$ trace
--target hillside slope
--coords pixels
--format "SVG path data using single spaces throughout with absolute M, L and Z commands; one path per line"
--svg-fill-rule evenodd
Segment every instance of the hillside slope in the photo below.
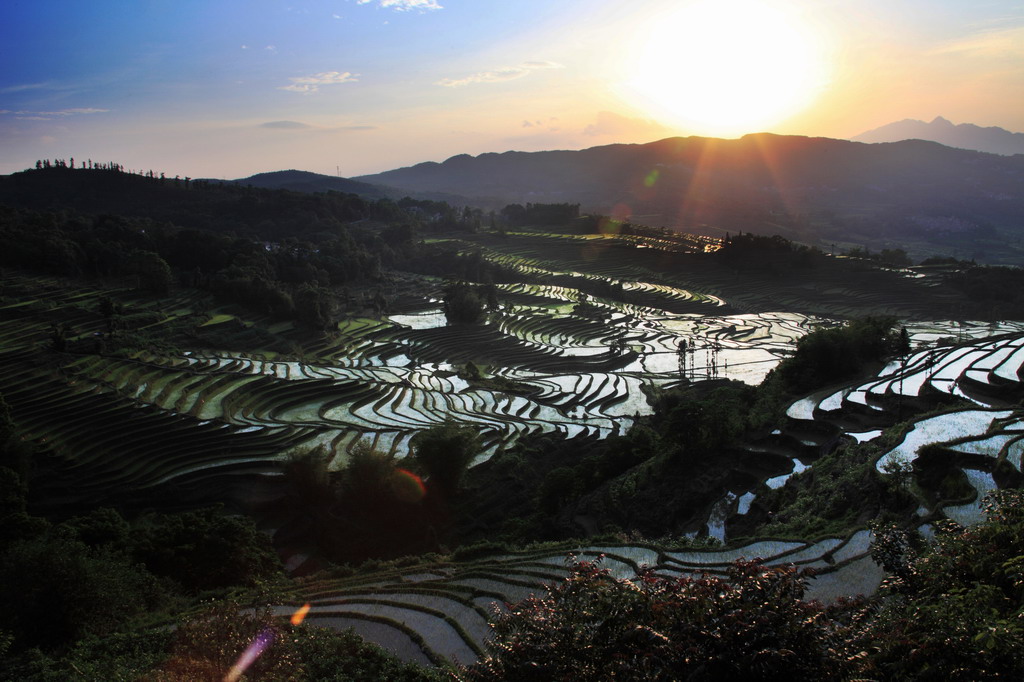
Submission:
M 732 140 L 695 137 L 666 139 L 646 144 L 617 144 L 575 151 L 513 152 L 455 156 L 441 163 L 429 162 L 356 179 L 411 190 L 457 192 L 467 196 L 499 197 L 510 202 L 579 202 L 584 210 L 612 213 L 656 226 L 708 230 L 716 234 L 726 230 L 778 234 L 812 243 L 843 242 L 875 247 L 884 242 L 918 241 L 933 251 L 972 250 L 964 254 L 999 261 L 1000 244 L 1018 238 L 1024 209 L 1024 157 L 1005 157 L 957 149 L 919 140 L 873 145 L 833 139 L 759 134 Z

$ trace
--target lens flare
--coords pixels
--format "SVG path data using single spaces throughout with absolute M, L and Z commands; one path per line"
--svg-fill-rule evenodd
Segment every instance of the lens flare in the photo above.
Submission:
M 391 480 L 391 486 L 393 493 L 398 500 L 408 503 L 416 503 L 422 500 L 426 493 L 426 489 L 420 477 L 404 469 L 396 469 Z
M 292 615 L 290 621 L 292 625 L 297 626 L 301 624 L 310 610 L 311 605 L 308 601 Z
M 645 177 L 644 181 L 644 185 L 646 188 L 650 188 L 654 186 L 657 182 L 660 176 L 660 172 L 658 169 L 654 169 Z
M 626 222 L 630 220 L 633 214 L 632 208 L 628 205 L 624 203 L 618 203 L 611 210 L 611 218 L 620 222 Z
M 272 644 L 275 638 L 274 632 L 268 628 L 263 628 L 256 636 L 224 678 L 224 682 L 237 682 L 244 673 L 263 652 L 268 647 Z

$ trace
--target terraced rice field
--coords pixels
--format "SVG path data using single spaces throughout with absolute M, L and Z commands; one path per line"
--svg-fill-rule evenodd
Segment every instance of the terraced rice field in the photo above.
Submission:
M 602 254 L 604 274 L 544 271 L 564 284 L 500 284 L 501 307 L 483 325 L 446 325 L 440 309 L 423 299 L 418 308 L 383 319 L 347 319 L 330 335 L 305 337 L 289 324 L 262 322 L 264 328 L 302 347 L 302 359 L 273 352 L 243 353 L 196 348 L 177 352 L 139 352 L 127 358 L 81 352 L 45 369 L 35 353 L 48 344 L 52 324 L 70 325 L 77 339 L 89 339 L 106 330 L 96 308 L 99 295 L 121 297 L 153 327 L 191 318 L 196 307 L 206 307 L 190 292 L 160 303 L 135 300 L 128 290 L 95 291 L 41 278 L 9 274 L 0 281 L 7 295 L 0 306 L 0 370 L 32 436 L 48 438 L 58 454 L 74 443 L 89 442 L 75 467 L 103 470 L 95 494 L 117 479 L 123 487 L 144 488 L 180 479 L 212 478 L 231 471 L 272 475 L 278 461 L 294 448 L 327 445 L 340 468 L 352 446 L 362 440 L 403 457 L 414 434 L 447 419 L 477 427 L 487 443 L 481 460 L 528 433 L 557 432 L 569 437 L 602 437 L 628 429 L 633 417 L 651 412 L 643 389 L 715 377 L 758 383 L 808 330 L 836 321 L 797 313 L 736 314 L 722 299 L 637 277 L 649 273 L 628 258 L 613 259 Z M 916 344 L 951 335 L 978 341 L 954 350 L 921 350 L 885 370 L 873 382 L 796 403 L 789 416 L 807 420 L 842 414 L 845 430 L 861 439 L 891 420 L 886 414 L 903 401 L 922 401 L 932 392 L 954 393 L 989 407 L 1013 392 L 1024 349 L 1021 325 L 919 323 L 908 327 Z M 230 311 L 216 310 L 195 318 L 195 328 L 205 332 L 232 325 L 247 334 L 251 324 Z M 470 361 L 515 390 L 468 382 L 460 370 Z M 624 294 L 613 298 L 586 295 L 568 284 L 596 280 Z M 713 534 L 722 538 L 721 519 L 747 491 L 735 491 L 710 520 Z M 109 451 L 116 442 L 133 464 L 125 468 Z M 140 425 L 128 439 L 117 435 L 123 422 Z M 516 256 L 518 265 L 541 268 L 540 260 Z M 799 450 L 781 448 L 800 470 Z M 596 240 L 568 237 L 555 241 L 588 244 Z M 181 436 L 159 438 L 164 427 Z
M 48 499 L 102 503 L 112 492 L 141 499 L 157 487 L 221 494 L 236 481 L 278 475 L 282 458 L 297 448 L 323 444 L 333 452 L 336 468 L 359 439 L 404 456 L 415 433 L 447 419 L 477 427 L 486 439 L 484 458 L 531 432 L 557 432 L 570 437 L 601 437 L 629 428 L 632 416 L 650 412 L 643 389 L 720 376 L 756 383 L 812 328 L 838 323 L 830 317 L 789 312 L 744 313 L 731 300 L 666 283 L 628 258 L 611 258 L 603 251 L 600 275 L 585 258 L 557 273 L 530 249 L 487 256 L 552 277 L 552 283 L 501 284 L 501 307 L 483 326 L 449 326 L 430 300 L 382 319 L 348 319 L 332 334 L 310 337 L 286 323 L 244 319 L 233 310 L 213 310 L 189 292 L 159 303 L 136 300 L 128 290 L 90 290 L 47 279 L 7 273 L 0 277 L 0 376 L 4 392 L 28 438 L 47 445 L 56 465 L 46 482 Z M 838 436 L 870 441 L 889 426 L 952 395 L 973 402 L 976 407 L 920 420 L 879 465 L 900 457 L 912 462 L 924 439 L 960 454 L 974 499 L 941 501 L 922 512 L 922 523 L 943 514 L 966 523 L 976 519 L 980 494 L 998 484 L 993 472 L 1000 461 L 1020 470 L 1024 419 L 1018 410 L 1024 347 L 1024 325 L 916 323 L 907 326 L 918 349 L 867 381 L 809 396 L 790 407 L 788 424 L 766 439 L 746 445 L 750 452 L 789 458 L 793 473 L 812 463 L 805 455 Z M 307 583 L 299 599 L 312 601 L 311 622 L 355 629 L 409 660 L 470 662 L 479 654 L 492 605 L 519 599 L 566 574 L 563 550 L 486 558 L 472 563 L 425 564 L 391 575 Z M 740 548 L 691 552 L 644 545 L 579 547 L 581 556 L 606 555 L 605 564 L 616 576 L 629 577 L 644 563 L 666 574 L 720 572 L 739 555 L 814 567 L 822 571 L 812 584 L 810 596 L 826 599 L 873 590 L 882 575 L 868 556 L 867 530 L 849 537 L 766 541 Z M 295 346 L 299 351 L 228 352 L 201 343 L 179 350 L 154 349 L 120 357 L 80 349 L 106 328 L 96 305 L 103 294 L 130 304 L 155 327 L 185 324 L 196 336 L 223 328 Z M 732 490 L 707 511 L 704 533 L 727 542 L 727 518 L 746 512 L 759 485 L 784 485 L 790 474 L 765 474 L 754 488 Z M 70 325 L 78 352 L 57 356 L 46 351 L 55 323 Z M 504 384 L 470 381 L 462 366 L 471 362 Z M 924 342 L 953 335 L 969 342 L 955 348 L 924 348 Z M 623 294 L 605 297 L 581 294 L 597 281 Z
M 52 377 L 54 391 L 93 395 L 93 403 L 116 404 L 163 417 L 198 433 L 214 429 L 286 445 L 272 454 L 267 448 L 245 458 L 251 465 L 271 463 L 296 447 L 323 444 L 336 453 L 335 466 L 342 466 L 349 448 L 366 438 L 376 447 L 405 456 L 412 435 L 447 419 L 477 427 L 486 439 L 484 458 L 528 433 L 557 432 L 570 437 L 602 437 L 627 429 L 635 415 L 650 413 L 643 388 L 715 376 L 758 382 L 807 330 L 830 321 L 794 314 L 728 315 L 722 300 L 660 284 L 622 281 L 631 302 L 589 297 L 585 313 L 571 310 L 583 296 L 575 287 L 521 284 L 501 286 L 502 308 L 483 326 L 447 326 L 438 308 L 400 313 L 391 318 L 346 320 L 331 335 L 310 339 L 284 324 L 283 335 L 302 344 L 303 360 L 272 352 L 244 353 L 198 349 L 175 352 L 142 352 L 126 358 L 88 352 L 69 358 Z M 4 320 L 2 346 L 9 361 L 5 369 L 30 386 L 37 380 L 14 356 L 47 346 L 50 320 L 72 325 L 77 339 L 89 339 L 106 331 L 96 310 L 99 295 L 121 296 L 148 311 L 155 305 L 131 300 L 131 292 L 78 289 L 39 278 L 9 275 L 4 287 L 12 293 L 0 308 Z M 83 434 L 83 427 L 100 436 L 102 420 L 38 420 L 38 433 L 53 432 L 55 439 L 67 444 L 97 437 Z M 458 371 L 471 361 L 493 376 L 518 386 L 514 393 L 466 383 Z M 215 311 L 195 320 L 195 328 L 207 333 L 221 327 L 246 329 L 250 324 L 231 312 Z M 157 326 L 191 316 L 194 302 L 186 296 L 161 307 Z M 207 455 L 179 468 L 181 474 L 214 473 L 217 450 L 204 446 Z M 174 479 L 172 470 L 154 471 L 147 485 Z M 184 451 L 175 460 L 190 462 Z
M 296 602 L 311 601 L 317 623 L 354 627 L 364 638 L 378 643 L 407 660 L 464 663 L 474 659 L 489 634 L 485 621 L 510 603 L 543 591 L 545 586 L 567 575 L 565 549 L 494 556 L 468 563 L 425 564 L 367 578 L 319 579 L 304 584 Z M 921 350 L 883 369 L 873 380 L 836 391 L 826 391 L 793 404 L 787 427 L 776 436 L 774 443 L 800 442 L 793 434 L 809 437 L 803 430 L 812 416 L 850 438 L 869 440 L 880 436 L 882 429 L 866 430 L 861 420 L 885 427 L 897 421 L 902 399 L 924 402 L 946 391 L 950 382 L 980 381 L 987 391 L 965 391 L 980 406 L 976 409 L 959 409 L 915 421 L 900 444 L 884 455 L 878 466 L 897 456 L 913 461 L 921 444 L 934 443 L 978 458 L 979 463 L 1005 460 L 1019 471 L 1024 443 L 1024 414 L 1016 407 L 1022 388 L 1024 331 L 1018 330 L 995 337 L 983 337 L 979 325 L 976 340 L 963 347 Z M 587 560 L 603 555 L 603 565 L 617 578 L 632 578 L 643 565 L 665 575 L 724 574 L 731 560 L 761 556 L 767 564 L 794 564 L 815 569 L 817 575 L 809 582 L 808 598 L 829 602 L 841 597 L 874 592 L 885 574 L 870 556 L 870 530 L 860 530 L 847 537 L 827 537 L 809 541 L 773 538 L 726 549 L 682 550 L 643 544 L 580 546 L 571 553 Z M 928 533 L 927 521 L 943 515 L 966 525 L 980 520 L 979 499 L 997 486 L 989 467 L 964 469 L 976 498 L 966 503 L 941 501 L 934 509 L 921 508 L 923 532 Z M 737 491 L 724 498 L 720 516 L 745 512 L 755 494 Z M 294 611 L 294 604 L 279 607 L 281 615 Z M 715 535 L 713 513 L 708 520 L 709 535 Z M 936 333 L 936 327 L 921 327 L 920 334 Z M 805 468 L 792 449 L 796 469 Z
M 924 516 L 944 515 L 961 523 L 974 523 L 981 519 L 981 497 L 998 487 L 991 474 L 999 462 L 1008 463 L 1015 471 L 1021 472 L 1021 452 L 1024 445 L 1024 421 L 1019 407 L 1024 375 L 1024 334 L 1017 323 L 1006 323 L 998 329 L 1013 330 L 993 337 L 985 334 L 993 329 L 983 325 L 971 325 L 964 330 L 970 341 L 954 347 L 922 349 L 886 366 L 871 381 L 817 394 L 791 405 L 788 415 L 794 423 L 811 419 L 836 425 L 838 430 L 863 442 L 880 436 L 880 428 L 895 423 L 903 413 L 918 413 L 950 395 L 975 404 L 975 408 L 946 409 L 934 416 L 924 417 L 911 423 L 900 443 L 886 452 L 876 464 L 879 472 L 898 464 L 913 464 L 922 454 L 924 446 L 959 454 L 960 469 L 974 491 L 972 500 L 961 504 L 940 500 L 935 508 L 922 510 Z M 948 336 L 943 329 L 919 330 L 913 337 L 928 339 L 930 335 Z
M 557 431 L 569 436 L 606 435 L 628 428 L 632 416 L 650 412 L 642 388 L 692 378 L 724 376 L 758 382 L 807 329 L 822 322 L 796 315 L 725 316 L 620 313 L 603 322 L 551 312 L 541 305 L 500 312 L 490 324 L 474 327 L 436 326 L 438 311 L 397 317 L 408 324 L 382 323 L 339 338 L 345 354 L 332 350 L 322 360 L 299 362 L 228 352 L 186 351 L 178 355 L 143 355 L 128 359 L 91 356 L 69 363 L 65 370 L 77 380 L 162 410 L 248 427 L 312 429 L 316 441 L 346 448 L 364 436 L 389 449 L 405 455 L 408 440 L 420 430 L 448 419 L 478 427 L 486 437 L 489 452 L 509 445 L 524 433 Z M 472 386 L 456 374 L 458 366 L 471 361 L 489 369 L 494 375 L 517 383 L 521 389 L 514 394 Z M 548 298 L 553 292 L 537 291 L 534 298 Z M 688 343 L 689 353 L 679 353 L 680 341 Z
M 880 569 L 869 559 L 869 531 L 861 531 L 848 538 L 824 538 L 812 543 L 782 540 L 764 540 L 734 549 L 677 551 L 643 544 L 583 546 L 566 551 L 541 551 L 502 555 L 465 563 L 428 563 L 389 573 L 340 579 L 318 578 L 303 583 L 294 604 L 281 604 L 275 611 L 282 616 L 292 613 L 297 605 L 308 601 L 312 607 L 308 617 L 313 624 L 330 627 L 353 628 L 365 639 L 379 644 L 405 660 L 438 664 L 446 661 L 467 664 L 476 660 L 491 632 L 487 622 L 511 603 L 544 591 L 544 586 L 565 578 L 570 557 L 592 560 L 602 556 L 601 565 L 617 578 L 633 578 L 643 566 L 665 575 L 725 574 L 730 563 L 738 558 L 764 557 L 768 564 L 790 563 L 818 570 L 819 574 L 810 582 L 809 597 L 829 602 L 847 593 L 852 585 L 860 592 L 873 590 L 881 579 Z

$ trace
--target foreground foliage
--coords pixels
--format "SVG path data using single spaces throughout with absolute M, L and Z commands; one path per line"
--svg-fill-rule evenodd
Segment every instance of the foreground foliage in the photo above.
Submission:
M 828 618 L 824 606 L 802 601 L 807 576 L 793 567 L 765 567 L 757 561 L 738 561 L 730 568 L 728 579 L 711 576 L 668 578 L 646 573 L 632 581 L 614 579 L 596 562 L 575 563 L 566 581 L 551 588 L 547 597 L 532 597 L 519 604 L 497 624 L 491 656 L 466 672 L 469 680 L 577 679 L 582 680 L 625 679 L 629 680 L 814 679 L 842 674 L 853 669 L 842 646 L 841 628 Z
M 987 521 L 965 529 L 949 521 L 936 527 L 935 543 L 922 552 L 914 548 L 911 536 L 894 528 L 880 529 L 872 554 L 891 573 L 873 604 L 861 615 L 862 625 L 854 640 L 870 654 L 867 660 L 870 674 L 887 679 L 949 680 L 1024 679 L 1024 490 L 1003 490 L 989 496 L 986 505 Z
M 228 600 L 211 604 L 178 626 L 173 632 L 167 629 L 124 632 L 105 637 L 90 637 L 82 640 L 62 656 L 47 656 L 37 652 L 0 665 L 2 678 L 55 682 L 70 679 L 110 680 L 148 680 L 156 682 L 221 682 L 238 664 L 242 655 L 255 641 L 263 644 L 261 652 L 244 671 L 244 677 L 231 679 L 343 682 L 394 680 L 405 682 L 441 680 L 446 677 L 439 671 L 401 662 L 375 645 L 368 644 L 350 630 L 339 632 L 304 625 L 294 626 L 275 618 L 267 609 L 244 610 L 238 602 Z
M 938 528 L 935 544 L 915 551 L 912 535 L 896 528 L 878 528 L 872 554 L 891 574 L 877 597 L 861 602 L 840 602 L 830 607 L 802 600 L 808 575 L 792 566 L 768 567 L 756 561 L 735 561 L 726 579 L 710 576 L 671 578 L 644 572 L 634 580 L 616 580 L 596 562 L 576 562 L 565 581 L 550 587 L 546 596 L 526 598 L 498 620 L 487 658 L 464 671 L 468 680 L 526 680 L 541 679 L 616 680 L 809 679 L 862 678 L 888 680 L 955 680 L 1022 679 L 1024 675 L 1024 491 L 1006 490 L 991 496 L 986 522 L 968 529 L 949 523 Z

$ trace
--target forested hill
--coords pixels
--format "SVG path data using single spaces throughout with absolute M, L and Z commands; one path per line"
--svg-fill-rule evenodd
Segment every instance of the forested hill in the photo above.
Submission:
M 323 231 L 344 223 L 371 218 L 384 221 L 400 219 L 406 215 L 400 207 L 388 200 L 368 201 L 354 194 L 330 193 L 318 195 L 247 187 L 193 180 L 189 178 L 140 175 L 113 168 L 89 169 L 55 166 L 0 177 L 0 204 L 39 210 L 60 210 L 73 209 L 84 214 L 111 214 L 145 218 L 182 227 L 274 239 L 310 232 Z
M 480 205 L 488 203 L 478 200 L 472 201 L 458 194 L 439 192 L 421 192 L 381 186 L 357 181 L 351 179 L 291 169 L 280 171 L 266 172 L 230 181 L 210 180 L 211 183 L 225 183 L 248 187 L 271 189 L 283 189 L 297 192 L 314 193 L 339 192 L 355 194 L 369 200 L 387 198 L 395 200 L 408 197 L 418 200 L 444 202 L 461 206 L 473 203 Z M 488 208 L 500 208 L 502 204 L 498 203 Z
M 238 185 L 269 189 L 284 189 L 300 192 L 314 193 L 331 191 L 349 193 L 372 199 L 386 198 L 392 195 L 384 188 L 340 177 L 336 177 L 305 171 L 291 169 L 287 170 L 261 173 L 229 182 Z
M 1020 237 L 1024 214 L 1024 156 L 1006 157 L 958 149 L 918 140 L 873 145 L 833 139 L 759 134 L 732 140 L 695 137 L 666 139 L 648 144 L 618 144 L 575 151 L 513 152 L 455 156 L 441 163 L 426 163 L 355 179 L 420 191 L 456 191 L 467 196 L 497 196 L 506 201 L 568 201 L 581 203 L 583 209 L 609 213 L 616 206 L 653 224 L 689 229 L 709 225 L 724 229 L 777 233 L 808 242 L 845 241 L 874 245 L 879 239 L 917 241 L 944 246 Z

